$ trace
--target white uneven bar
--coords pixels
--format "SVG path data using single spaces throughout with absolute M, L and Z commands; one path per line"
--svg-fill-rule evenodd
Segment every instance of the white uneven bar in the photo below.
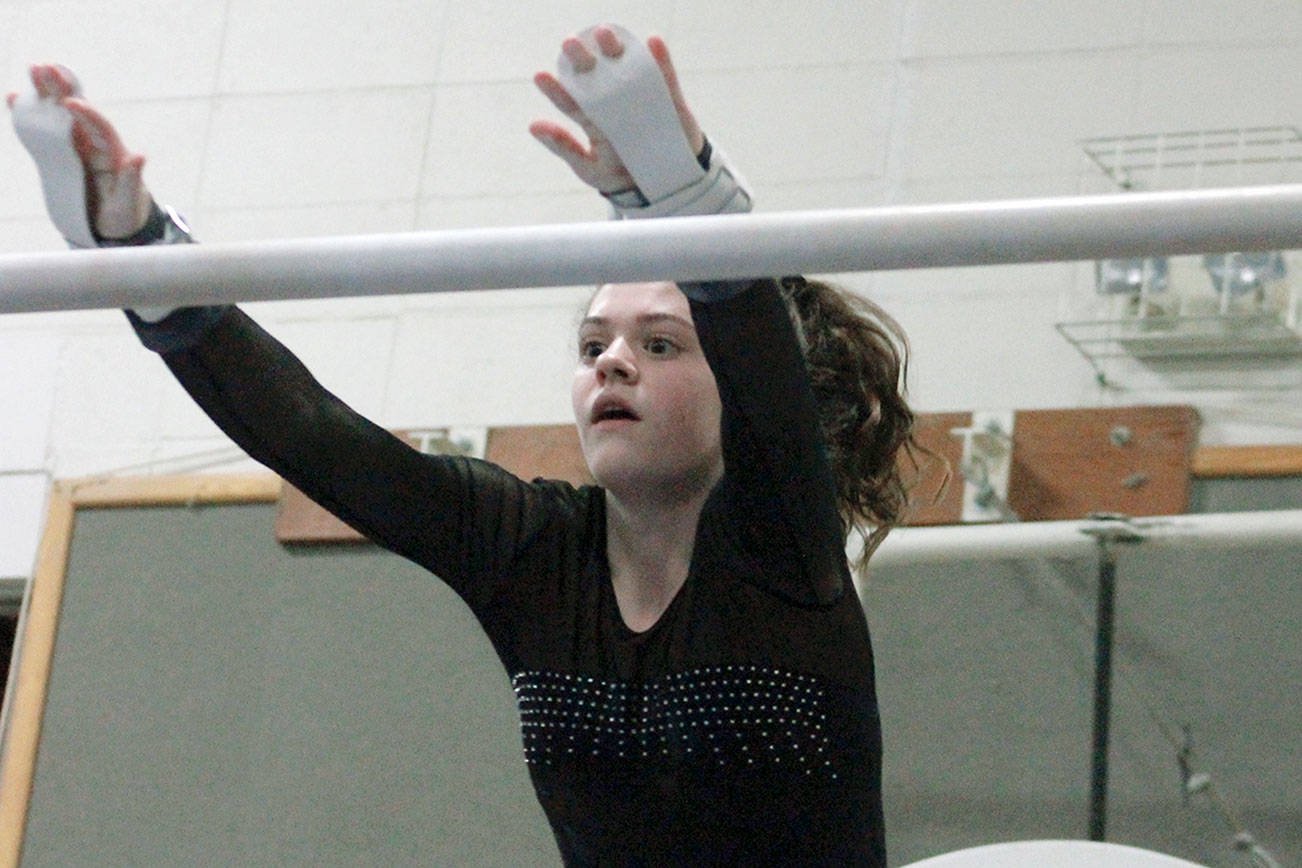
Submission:
M 0 313 L 398 294 L 477 289 L 594 284 L 608 281 L 722 279 L 798 273 L 821 273 L 1302 248 L 1302 185 L 1279 186 L 837 210 L 482 229 L 0 256 Z
M 1248 512 L 1195 514 L 1110 520 L 1056 521 L 908 528 L 893 530 L 873 557 L 873 566 L 929 564 L 966 560 L 1015 560 L 1035 557 L 1054 558 L 1089 557 L 1096 549 L 1099 537 L 1118 540 L 1118 545 L 1183 550 L 1220 549 L 1261 545 L 1302 545 L 1302 509 Z

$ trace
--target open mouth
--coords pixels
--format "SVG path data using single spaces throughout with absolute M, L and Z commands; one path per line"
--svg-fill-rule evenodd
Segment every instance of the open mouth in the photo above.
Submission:
M 618 420 L 636 421 L 639 417 L 623 403 L 613 399 L 604 399 L 598 401 L 594 406 L 591 418 L 592 423 L 595 424 L 607 421 Z

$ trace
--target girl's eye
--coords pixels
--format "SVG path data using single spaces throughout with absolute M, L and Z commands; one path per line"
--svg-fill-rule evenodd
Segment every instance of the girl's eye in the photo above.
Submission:
M 675 351 L 676 347 L 672 342 L 664 338 L 652 338 L 647 341 L 646 346 L 647 351 L 653 355 L 670 355 Z
M 580 341 L 579 352 L 581 358 L 587 360 L 591 360 L 600 356 L 604 349 L 604 345 L 597 341 L 593 340 L 585 340 Z

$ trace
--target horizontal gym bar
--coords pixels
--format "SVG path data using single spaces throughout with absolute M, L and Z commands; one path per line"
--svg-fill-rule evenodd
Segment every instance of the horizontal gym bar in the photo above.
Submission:
M 894 529 L 874 555 L 872 566 L 947 563 L 959 560 L 1019 560 L 1033 557 L 1072 558 L 1093 556 L 1099 540 L 1173 550 L 1222 550 L 1253 546 L 1302 545 L 1302 509 L 1251 512 L 1192 514 L 1118 519 L 984 524 L 903 528 Z
M 587 284 L 644 280 L 735 279 L 769 275 L 906 269 L 1302 248 L 1302 185 L 1275 186 L 756 214 L 437 231 L 156 247 L 0 255 L 0 313 L 181 305 Z

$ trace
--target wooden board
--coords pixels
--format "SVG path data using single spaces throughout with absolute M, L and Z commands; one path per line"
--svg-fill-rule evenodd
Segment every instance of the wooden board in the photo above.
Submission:
M 971 413 L 949 413 L 918 414 L 915 423 L 916 440 L 932 454 L 919 454 L 916 468 L 907 460 L 902 462 L 901 472 L 910 489 L 910 507 L 905 523 L 912 526 L 948 524 L 957 522 L 962 512 L 963 484 L 958 471 L 961 459 L 961 439 L 950 432 L 971 425 Z
M 595 483 L 582 454 L 576 426 L 570 424 L 560 425 L 504 427 L 490 428 L 485 457 L 523 479 L 530 480 L 537 478 L 560 479 L 578 486 Z
M 1252 445 L 1246 446 L 1202 446 L 1195 451 L 1192 472 L 1196 478 L 1268 477 L 1302 476 L 1302 445 Z
M 1199 419 L 1193 408 L 1182 406 L 1158 406 L 1060 410 L 1019 411 L 1015 418 L 1012 471 L 1009 483 L 1009 505 L 1022 520 L 1074 520 L 1099 512 L 1138 516 L 1180 514 L 1188 510 L 1192 461 Z
M 1129 407 L 1018 411 L 1014 418 L 1013 461 L 1008 493 L 1009 505 L 1022 521 L 1081 519 L 1098 511 L 1140 516 L 1183 513 L 1188 507 L 1198 425 L 1197 412 L 1186 406 Z M 906 524 L 918 526 L 961 523 L 964 481 L 959 470 L 962 456 L 961 438 L 952 432 L 972 424 L 970 412 L 918 414 L 917 438 L 932 455 L 922 453 L 917 468 L 906 462 L 901 469 L 911 486 L 911 505 Z M 574 425 L 500 427 L 489 429 L 485 457 L 525 479 L 542 478 L 562 479 L 579 486 L 593 482 L 582 455 Z M 363 537 L 286 484 L 276 527 L 277 540 L 289 544 L 364 542 Z M 1297 449 L 1268 450 L 1248 456 L 1239 451 L 1204 463 L 1209 468 L 1244 467 L 1244 462 L 1268 459 L 1283 467 L 1299 461 Z
M 1177 514 L 1187 511 L 1198 424 L 1197 412 L 1185 406 L 1131 407 L 1017 411 L 1014 416 L 1012 463 L 1007 498 L 1012 511 L 1023 521 L 1080 519 L 1099 511 L 1137 516 Z M 964 480 L 961 473 L 961 440 L 952 431 L 970 425 L 970 413 L 919 414 L 917 426 L 919 441 L 948 461 L 949 484 L 936 499 L 945 469 L 934 462 L 915 487 L 911 526 L 961 523 Z

